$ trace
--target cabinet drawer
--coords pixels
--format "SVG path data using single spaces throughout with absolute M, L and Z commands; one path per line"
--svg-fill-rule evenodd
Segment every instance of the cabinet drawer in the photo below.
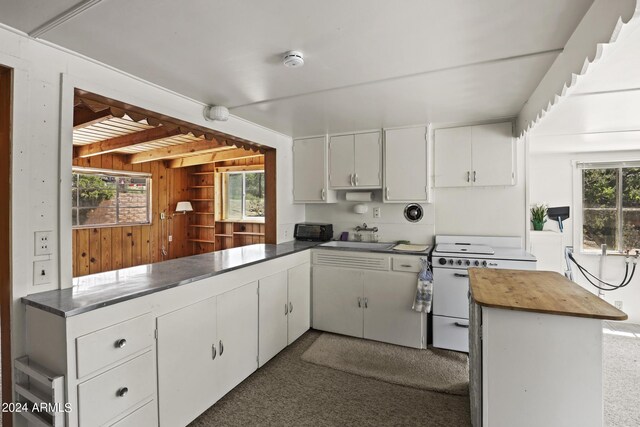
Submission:
M 432 319 L 433 331 L 433 347 L 465 352 L 469 352 L 469 319 L 448 317 L 434 315 Z
M 80 384 L 78 388 L 79 426 L 97 426 L 102 425 L 132 407 L 153 395 L 155 389 L 153 356 L 151 350 L 132 360 Z
M 152 345 L 153 339 L 153 323 L 150 313 L 140 316 L 91 333 L 80 337 L 76 338 L 77 354 L 77 377 L 80 378 L 125 358 Z
M 113 424 L 112 427 L 154 427 L 158 425 L 156 403 L 154 399 L 151 402 L 147 403 L 130 414 L 129 415 Z
M 420 272 L 422 266 L 419 257 L 392 257 L 392 269 L 395 271 L 412 272 L 416 273 Z

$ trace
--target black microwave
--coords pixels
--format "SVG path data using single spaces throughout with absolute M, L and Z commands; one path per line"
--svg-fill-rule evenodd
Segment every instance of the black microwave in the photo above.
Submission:
M 333 235 L 333 228 L 332 224 L 314 223 L 299 223 L 295 225 L 294 233 L 294 237 L 296 240 L 311 241 L 327 241 L 332 239 Z

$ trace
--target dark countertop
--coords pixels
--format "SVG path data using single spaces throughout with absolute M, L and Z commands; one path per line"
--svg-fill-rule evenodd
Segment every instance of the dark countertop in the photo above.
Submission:
M 597 319 L 616 320 L 627 320 L 626 314 L 557 272 L 482 268 L 469 268 L 469 279 L 471 296 L 476 303 L 482 306 L 494 308 Z
M 59 290 L 55 290 L 32 294 L 22 298 L 23 303 L 63 317 L 69 317 L 128 300 L 207 278 L 268 260 L 288 255 L 315 247 L 320 242 L 304 242 L 292 241 L 276 245 L 270 244 L 257 244 L 144 265 L 74 278 L 73 287 Z

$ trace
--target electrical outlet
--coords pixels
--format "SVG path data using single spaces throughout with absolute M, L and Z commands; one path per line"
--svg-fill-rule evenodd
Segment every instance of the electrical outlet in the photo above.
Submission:
M 381 208 L 379 207 L 374 207 L 373 210 L 373 218 L 380 218 L 381 216 Z
M 623 306 L 623 302 L 618 300 L 614 302 L 616 308 L 620 310 L 622 310 Z
M 44 260 L 42 261 L 34 261 L 33 282 L 34 285 L 43 285 L 51 283 L 51 260 Z
M 173 241 L 173 237 L 174 236 L 170 235 L 168 237 L 168 242 L 172 242 Z
M 160 213 L 160 218 L 161 220 L 165 220 L 166 218 L 165 213 L 163 212 Z
M 44 255 L 48 255 L 52 254 L 52 242 L 51 237 L 52 231 L 39 231 L 35 233 L 35 255 L 37 256 Z
M 284 232 L 284 238 L 288 238 L 288 234 L 289 234 L 287 229 L 285 229 Z

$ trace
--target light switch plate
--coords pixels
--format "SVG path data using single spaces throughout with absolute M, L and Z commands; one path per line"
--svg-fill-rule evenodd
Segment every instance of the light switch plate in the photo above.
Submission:
M 52 264 L 51 260 L 43 260 L 41 261 L 34 261 L 33 280 L 33 284 L 37 286 L 51 283 L 52 268 Z
M 48 255 L 52 254 L 52 231 L 36 231 L 35 234 L 35 250 L 34 252 L 36 256 L 44 255 Z

